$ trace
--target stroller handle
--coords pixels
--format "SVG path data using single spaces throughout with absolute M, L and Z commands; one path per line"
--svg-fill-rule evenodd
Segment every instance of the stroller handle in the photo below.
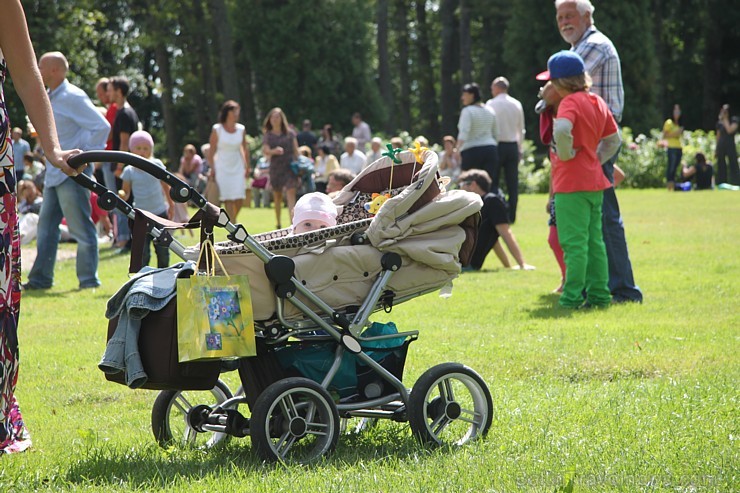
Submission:
M 74 170 L 85 164 L 98 162 L 111 163 L 122 163 L 139 169 L 166 183 L 171 187 L 170 196 L 176 202 L 185 203 L 192 200 L 200 209 L 206 205 L 206 200 L 190 186 L 165 169 L 160 167 L 146 159 L 131 153 L 119 151 L 86 151 L 69 158 L 68 163 Z M 84 180 L 77 180 L 82 174 L 74 178 L 78 183 L 92 190 Z M 102 190 L 108 190 L 104 186 Z

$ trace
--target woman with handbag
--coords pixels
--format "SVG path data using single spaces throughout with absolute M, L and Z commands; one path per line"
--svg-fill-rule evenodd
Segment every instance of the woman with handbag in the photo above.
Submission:
M 263 123 L 263 155 L 270 161 L 270 181 L 273 191 L 273 198 L 275 206 L 276 222 L 277 229 L 281 229 L 281 209 L 284 192 L 286 197 L 289 215 L 291 222 L 293 217 L 293 210 L 295 206 L 297 189 L 300 183 L 297 175 L 291 171 L 291 162 L 299 160 L 298 146 L 296 136 L 289 128 L 287 117 L 280 107 L 276 107 L 269 111 Z

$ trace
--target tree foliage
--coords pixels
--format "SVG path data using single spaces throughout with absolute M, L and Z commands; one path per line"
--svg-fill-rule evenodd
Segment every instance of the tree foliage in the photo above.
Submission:
M 243 120 L 252 136 L 259 133 L 263 116 L 274 106 L 282 107 L 293 124 L 310 117 L 317 127 L 328 122 L 343 134 L 351 131 L 350 114 L 359 110 L 375 130 L 390 135 L 403 130 L 438 142 L 443 134 L 456 134 L 460 86 L 471 80 L 479 82 L 486 96 L 491 79 L 502 74 L 512 81 L 510 93 L 524 104 L 529 135 L 537 135 L 537 121 L 532 112 L 539 84 L 534 78 L 554 51 L 567 48 L 557 32 L 554 5 L 538 0 L 418 0 L 410 2 L 395 0 L 116 0 L 23 0 L 36 52 L 63 51 L 71 63 L 69 79 L 92 95 L 98 77 L 125 74 L 132 80 L 131 100 L 146 128 L 154 134 L 158 153 L 172 163 L 185 143 L 205 143 L 221 103 L 229 97 L 240 100 Z M 731 0 L 635 0 L 631 2 L 594 1 L 596 25 L 614 41 L 622 60 L 626 100 L 623 123 L 641 133 L 660 125 L 674 103 L 682 104 L 686 128 L 713 128 L 719 106 L 728 101 L 737 111 L 740 101 L 740 58 L 735 54 L 740 43 L 740 11 Z M 22 122 L 24 114 L 10 82 L 5 89 L 13 122 Z

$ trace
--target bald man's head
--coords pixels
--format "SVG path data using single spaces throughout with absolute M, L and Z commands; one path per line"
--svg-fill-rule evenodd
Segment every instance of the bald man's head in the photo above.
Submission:
M 54 89 L 60 85 L 65 80 L 69 66 L 67 59 L 62 53 L 57 51 L 45 53 L 39 60 L 39 68 L 44 82 L 50 89 Z

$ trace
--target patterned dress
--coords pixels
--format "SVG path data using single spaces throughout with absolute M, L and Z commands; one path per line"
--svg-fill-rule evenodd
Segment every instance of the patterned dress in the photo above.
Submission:
M 291 163 L 294 158 L 294 134 L 290 132 L 286 134 L 275 134 L 269 131 L 264 135 L 264 143 L 268 145 L 271 150 L 277 147 L 282 147 L 284 151 L 283 155 L 270 156 L 270 162 L 269 173 L 271 187 L 276 191 L 282 191 L 286 189 L 296 189 L 299 185 L 297 176 L 291 171 Z
M 23 451 L 31 445 L 30 436 L 24 425 L 14 393 L 17 381 L 19 357 L 17 331 L 20 303 L 20 241 L 16 203 L 16 192 L 10 126 L 2 88 L 7 69 L 4 59 L 0 51 L 0 454 Z

